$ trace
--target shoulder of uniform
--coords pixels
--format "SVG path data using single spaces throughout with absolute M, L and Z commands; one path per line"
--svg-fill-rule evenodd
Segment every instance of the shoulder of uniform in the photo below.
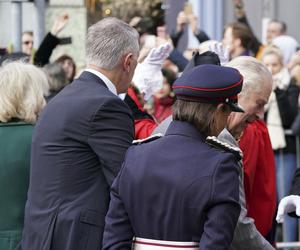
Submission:
M 243 154 L 241 150 L 237 147 L 232 146 L 229 144 L 218 139 L 214 136 L 209 136 L 206 138 L 206 142 L 209 146 L 210 145 L 215 148 L 228 152 L 232 153 L 236 158 L 237 160 L 241 160 L 243 158 Z
M 160 133 L 158 133 L 153 135 L 152 135 L 144 139 L 141 139 L 135 140 L 131 143 L 134 145 L 138 145 L 150 142 L 160 138 L 164 135 Z

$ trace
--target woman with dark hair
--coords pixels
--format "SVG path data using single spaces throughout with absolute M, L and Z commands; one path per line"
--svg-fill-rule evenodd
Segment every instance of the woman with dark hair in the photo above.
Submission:
M 49 95 L 46 96 L 46 98 L 47 102 L 48 102 L 66 86 L 69 82 L 67 78 L 66 74 L 63 68 L 60 64 L 56 63 L 52 63 L 44 66 L 43 69 L 46 74 L 48 79 L 49 89 Z
M 61 64 L 65 72 L 69 83 L 71 83 L 73 80 L 75 76 L 76 72 L 76 66 L 75 62 L 72 57 L 71 57 L 67 55 L 63 55 L 61 56 L 55 60 L 55 63 L 57 63 Z
M 172 90 L 172 86 L 174 82 L 176 79 L 176 74 L 170 69 L 164 68 L 162 69 L 163 79 L 163 85 L 161 89 L 157 92 L 154 95 L 154 114 L 153 114 L 157 121 L 159 123 L 172 114 L 172 106 L 175 101 L 175 96 Z

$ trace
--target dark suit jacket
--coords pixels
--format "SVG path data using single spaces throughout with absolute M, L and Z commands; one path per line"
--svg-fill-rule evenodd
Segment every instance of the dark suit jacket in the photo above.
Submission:
M 22 240 L 22 249 L 39 250 L 50 249 L 54 250 L 101 249 L 102 236 L 104 225 L 104 218 L 108 208 L 110 185 L 120 169 L 126 150 L 132 142 L 134 134 L 134 128 L 132 116 L 128 107 L 120 98 L 110 92 L 102 80 L 90 72 L 83 72 L 81 76 L 55 96 L 45 108 L 37 124 L 33 135 L 30 176 L 30 183 L 25 213 L 25 222 Z
M 240 213 L 239 196 L 239 166 L 233 154 L 214 148 L 205 143 L 205 137 L 199 133 L 193 125 L 185 122 L 173 121 L 170 125 L 165 136 L 159 139 L 140 145 L 131 147 L 127 152 L 122 169 L 112 185 L 110 206 L 106 218 L 106 222 L 103 240 L 103 249 L 108 250 L 131 249 L 132 236 L 158 240 L 177 241 L 187 241 L 200 242 L 200 250 L 225 250 L 229 249 L 235 227 Z

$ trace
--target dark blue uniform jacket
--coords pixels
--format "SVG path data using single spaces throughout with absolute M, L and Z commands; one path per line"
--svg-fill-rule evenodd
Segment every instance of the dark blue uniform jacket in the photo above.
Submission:
M 231 153 L 215 148 L 205 143 L 205 138 L 196 129 L 193 125 L 185 122 L 173 121 L 169 127 L 165 136 L 154 141 L 131 147 L 127 152 L 122 168 L 112 187 L 110 207 L 107 215 L 103 241 L 103 249 L 130 249 L 133 236 L 158 240 L 179 241 L 190 241 L 199 242 L 201 249 L 210 250 L 229 249 L 235 227 L 240 213 L 239 198 L 239 177 L 237 160 Z

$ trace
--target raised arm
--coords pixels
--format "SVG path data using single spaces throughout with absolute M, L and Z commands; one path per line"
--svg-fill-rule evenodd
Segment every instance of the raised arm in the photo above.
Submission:
M 34 64 L 42 67 L 43 66 L 49 63 L 49 58 L 50 58 L 53 51 L 60 41 L 58 37 L 57 36 L 61 30 L 63 30 L 67 23 L 68 23 L 69 17 L 67 13 L 63 13 L 62 15 L 58 16 L 54 23 L 50 32 L 46 35 L 38 49 L 35 54 L 34 59 Z

